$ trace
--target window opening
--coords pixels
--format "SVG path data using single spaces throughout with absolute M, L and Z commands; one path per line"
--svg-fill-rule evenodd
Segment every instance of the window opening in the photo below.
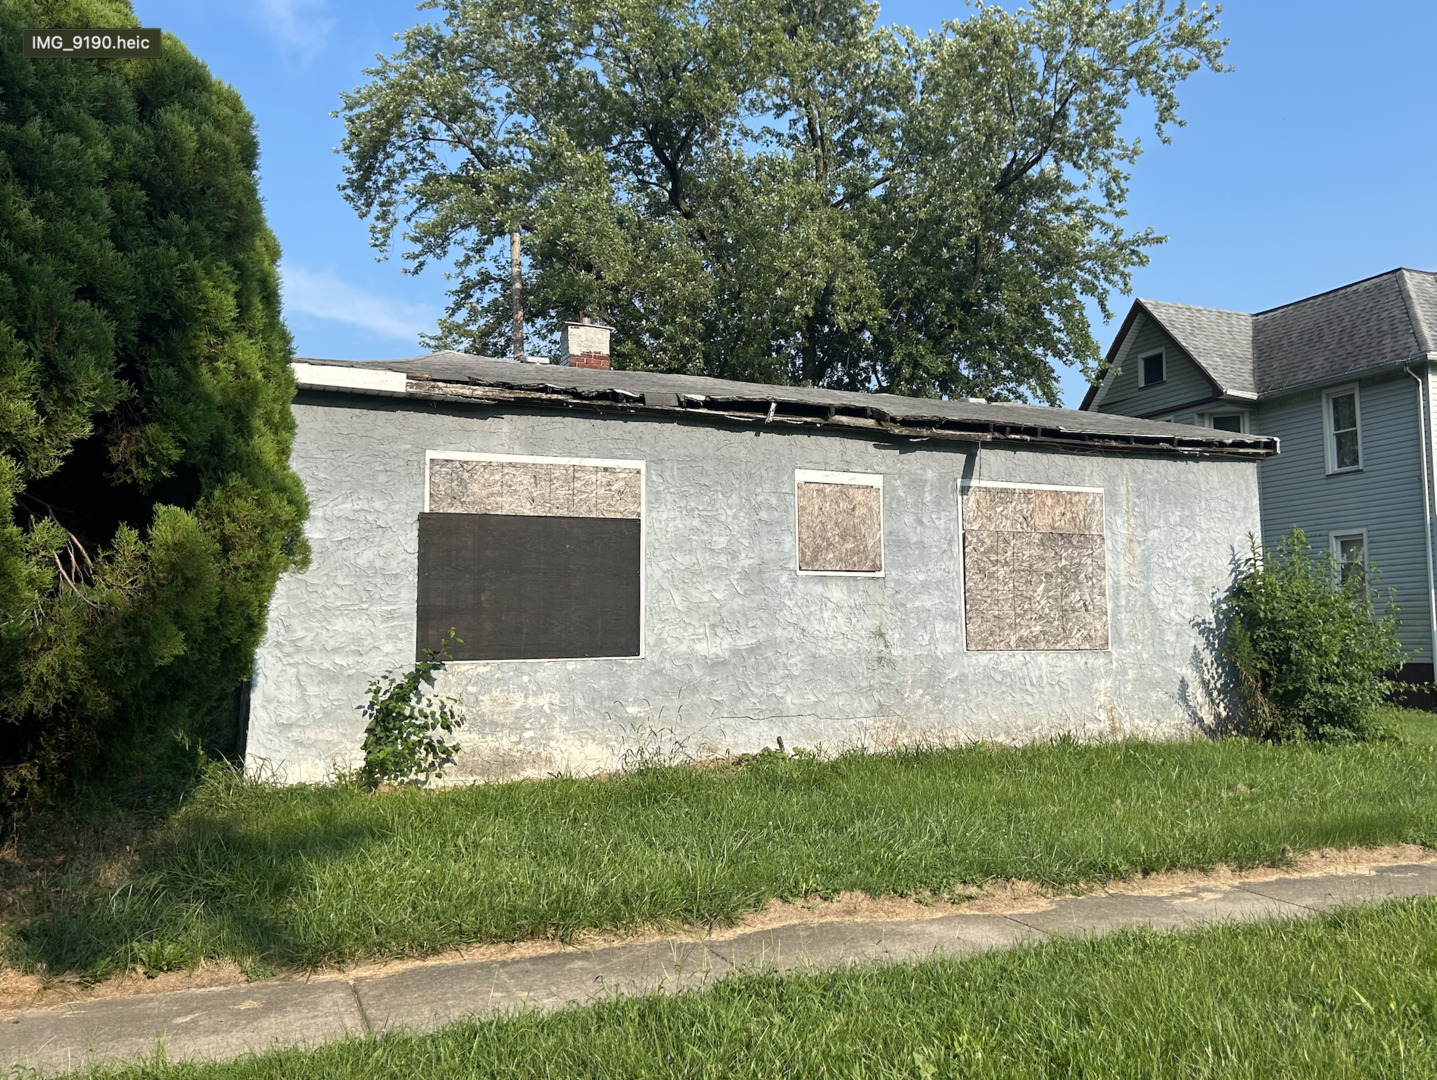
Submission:
M 1165 355 L 1162 351 L 1141 357 L 1140 361 L 1142 380 L 1142 387 L 1165 381 Z

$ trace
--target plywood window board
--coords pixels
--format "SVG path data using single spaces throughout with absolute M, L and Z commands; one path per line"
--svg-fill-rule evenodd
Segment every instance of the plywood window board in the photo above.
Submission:
M 422 657 L 453 625 L 464 642 L 450 650 L 455 660 L 525 660 L 634 657 L 642 656 L 643 586 L 643 462 L 428 453 L 426 512 L 420 515 L 416 654 Z
M 431 458 L 429 464 L 429 513 L 477 513 L 537 516 L 616 518 L 640 518 L 642 474 L 640 468 L 526 460 Z
M 1101 490 L 975 483 L 962 492 L 963 568 L 966 644 L 970 651 L 1066 651 L 1105 650 L 1109 647 L 1103 499 Z
M 796 474 L 796 509 L 797 565 L 800 573 L 881 576 L 884 568 L 882 505 L 882 477 L 877 475 L 798 470 Z

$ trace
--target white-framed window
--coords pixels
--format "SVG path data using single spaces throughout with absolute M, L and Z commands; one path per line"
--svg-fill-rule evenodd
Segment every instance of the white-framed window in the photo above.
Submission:
M 1336 568 L 1340 582 L 1344 584 L 1356 577 L 1360 581 L 1366 578 L 1367 546 L 1367 538 L 1366 529 L 1346 532 L 1335 532 L 1330 535 L 1330 543 Z
M 797 572 L 803 575 L 884 577 L 884 548 L 882 506 L 883 475 L 795 469 L 795 527 Z
M 1248 433 L 1248 412 L 1241 410 L 1208 413 L 1204 417 L 1205 425 L 1210 428 L 1235 433 Z
M 1155 352 L 1146 354 L 1140 357 L 1138 367 L 1139 386 L 1143 387 L 1164 382 L 1166 378 L 1165 351 L 1160 350 Z
M 452 627 L 460 640 L 449 651 L 454 661 L 521 661 L 644 658 L 644 537 L 646 465 L 645 461 L 512 455 L 428 450 L 425 456 L 425 489 L 417 536 L 416 658 L 438 645 Z
M 1326 470 L 1328 475 L 1362 470 L 1361 428 L 1359 391 L 1356 383 L 1326 391 L 1322 397 L 1325 441 Z

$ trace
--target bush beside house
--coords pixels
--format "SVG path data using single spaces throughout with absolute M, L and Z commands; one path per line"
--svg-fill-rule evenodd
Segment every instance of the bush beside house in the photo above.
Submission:
M 291 340 L 280 318 L 276 242 L 265 223 L 257 188 L 258 149 L 252 118 L 234 92 L 168 34 L 159 59 L 26 59 L 10 46 L 0 54 L 0 331 L 0 816 L 37 803 L 131 735 L 171 730 L 208 711 L 247 675 L 276 577 L 305 558 L 303 488 L 287 464 L 292 431 Z M 14 43 L 25 26 L 138 26 L 128 3 L 111 0 L 23 0 L 0 7 L 0 39 Z
M 1389 593 L 1379 610 L 1372 594 L 1378 578 L 1374 567 L 1339 568 L 1330 551 L 1315 557 L 1302 530 L 1296 528 L 1274 548 L 1260 553 L 1255 542 L 1232 590 L 1219 607 L 1221 623 L 1225 624 L 1227 657 L 1235 664 L 1247 733 L 1276 741 L 1364 739 L 1373 735 L 1376 712 L 1400 685 L 1390 677 L 1407 659 L 1399 641 L 1400 613 Z

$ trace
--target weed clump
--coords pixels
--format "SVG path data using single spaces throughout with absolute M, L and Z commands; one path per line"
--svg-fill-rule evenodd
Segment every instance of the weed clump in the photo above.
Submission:
M 1245 727 L 1249 735 L 1272 741 L 1361 741 L 1381 733 L 1375 719 L 1381 706 L 1399 685 L 1391 676 L 1408 658 L 1399 642 L 1400 612 L 1389 589 L 1380 608 L 1373 598 L 1378 575 L 1372 564 L 1339 565 L 1330 550 L 1314 556 L 1302 530 L 1296 528 L 1274 548 L 1262 552 L 1253 540 L 1250 555 L 1242 561 L 1234 586 L 1218 605 L 1218 625 L 1225 627 L 1226 656 L 1235 665 Z
M 416 783 L 443 776 L 443 766 L 451 762 L 461 746 L 444 738 L 465 722 L 456 699 L 426 692 L 435 685 L 435 674 L 444 668 L 450 644 L 463 642 L 452 627 L 438 650 L 425 649 L 426 658 L 400 677 L 388 671 L 367 686 L 368 702 L 360 708 L 367 721 L 359 779 L 371 791 L 386 783 Z

